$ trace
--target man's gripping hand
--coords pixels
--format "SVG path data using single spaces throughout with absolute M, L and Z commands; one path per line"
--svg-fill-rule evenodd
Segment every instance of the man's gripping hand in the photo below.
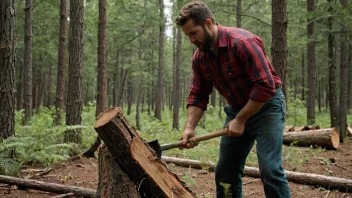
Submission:
M 189 139 L 193 137 L 195 137 L 195 133 L 194 129 L 186 128 L 185 128 L 183 132 L 182 137 L 179 139 L 183 142 L 181 146 L 179 146 L 179 149 L 182 149 L 187 148 L 185 149 L 193 148 L 193 147 L 198 145 L 198 143 L 196 142 L 188 142 Z

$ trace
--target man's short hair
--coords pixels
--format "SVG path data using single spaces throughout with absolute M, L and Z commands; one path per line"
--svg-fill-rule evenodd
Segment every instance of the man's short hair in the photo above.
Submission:
M 179 11 L 179 15 L 177 16 L 175 21 L 178 26 L 183 26 L 189 19 L 193 20 L 195 25 L 201 25 L 207 18 L 211 19 L 214 24 L 215 22 L 215 18 L 213 14 L 209 8 L 204 2 L 200 1 L 192 1 L 185 6 Z

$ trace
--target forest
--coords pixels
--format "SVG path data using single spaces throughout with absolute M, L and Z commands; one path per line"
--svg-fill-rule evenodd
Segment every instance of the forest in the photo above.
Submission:
M 50 167 L 78 155 L 84 158 L 81 163 L 94 163 L 98 166 L 97 153 L 102 141 L 93 127 L 98 115 L 114 107 L 120 107 L 130 124 L 146 140 L 158 139 L 162 143 L 178 141 L 182 133 L 187 116 L 186 104 L 192 76 L 192 57 L 196 48 L 174 22 L 180 9 L 190 1 L 182 0 L 29 0 L 1 0 L 0 5 L 0 142 L 0 175 L 20 176 L 27 167 L 38 166 Z M 280 0 L 235 0 L 204 0 L 214 14 L 216 21 L 223 26 L 243 28 L 263 38 L 267 54 L 283 83 L 283 90 L 287 101 L 286 128 L 315 127 L 319 130 L 334 128 L 338 132 L 340 147 L 332 151 L 312 146 L 300 148 L 296 141 L 284 146 L 283 157 L 285 170 L 298 170 L 348 179 L 352 179 L 352 159 L 348 152 L 352 147 L 351 134 L 352 110 L 352 3 L 347 0 L 296 0 L 292 1 Z M 200 135 L 221 129 L 225 116 L 223 111 L 226 101 L 214 88 L 206 111 L 196 130 Z M 165 152 L 169 156 L 216 162 L 218 154 L 218 138 L 201 144 L 197 148 L 187 151 L 175 149 Z M 213 197 L 214 186 L 205 187 L 188 172 L 182 179 L 194 186 L 199 197 Z M 332 197 L 352 197 L 348 193 L 313 190 L 303 188 L 302 193 Z M 255 151 L 248 157 L 246 165 L 257 166 Z M 264 193 L 255 191 L 249 197 L 262 197 Z M 253 181 L 253 188 L 261 188 L 260 181 Z M 339 166 L 330 160 L 339 155 Z M 0 186 L 0 194 L 4 193 L 7 187 Z M 301 197 L 299 189 L 292 197 Z M 205 179 L 213 182 L 210 172 Z M 98 179 L 96 167 L 92 178 Z M 312 170 L 311 165 L 317 165 L 319 170 Z M 244 191 L 251 192 L 250 187 L 244 187 Z M 188 171 L 177 167 L 177 171 Z M 86 186 L 85 187 L 96 189 L 96 186 Z

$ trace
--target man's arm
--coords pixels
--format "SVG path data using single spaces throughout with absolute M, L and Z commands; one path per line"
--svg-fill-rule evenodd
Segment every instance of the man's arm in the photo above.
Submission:
M 195 145 L 191 144 L 193 143 L 187 144 L 188 139 L 195 136 L 195 129 L 199 121 L 203 115 L 204 114 L 204 110 L 202 108 L 195 106 L 188 106 L 187 113 L 187 119 L 184 130 L 182 136 L 183 144 L 184 145 L 179 148 L 191 148 L 195 146 Z

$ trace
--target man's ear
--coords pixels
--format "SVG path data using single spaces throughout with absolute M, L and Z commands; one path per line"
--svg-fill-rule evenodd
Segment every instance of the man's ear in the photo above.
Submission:
M 213 24 L 212 20 L 209 18 L 208 17 L 205 21 L 205 23 L 209 30 L 210 28 L 211 30 L 211 28 Z

